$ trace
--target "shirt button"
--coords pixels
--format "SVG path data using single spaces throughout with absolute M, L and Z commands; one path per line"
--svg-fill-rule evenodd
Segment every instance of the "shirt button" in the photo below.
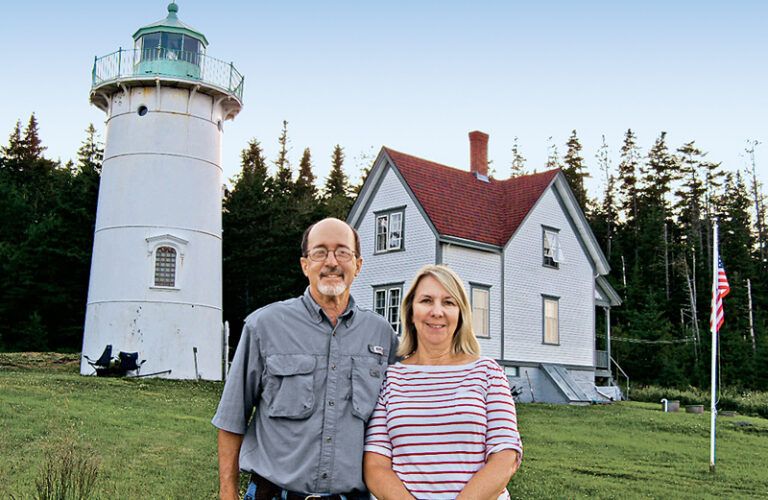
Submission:
M 332 437 L 326 437 L 326 442 L 330 442 L 329 443 L 332 441 Z
M 331 364 L 331 370 L 335 370 L 336 368 L 336 364 Z
M 335 404 L 333 400 L 332 400 L 328 402 L 329 406 L 334 406 L 334 404 Z
M 328 474 L 326 473 L 322 473 L 322 477 L 323 479 L 327 478 Z

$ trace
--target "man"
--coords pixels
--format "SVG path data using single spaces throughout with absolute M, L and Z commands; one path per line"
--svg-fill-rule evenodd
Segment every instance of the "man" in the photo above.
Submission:
M 362 478 L 362 459 L 365 424 L 375 405 L 386 368 L 395 358 L 397 338 L 386 320 L 373 312 L 358 308 L 348 289 L 362 267 L 359 237 L 352 227 L 339 219 L 325 219 L 307 228 L 302 239 L 301 268 L 310 283 L 303 296 L 263 307 L 248 316 L 213 423 L 219 429 L 218 438 L 220 493 L 222 499 L 237 499 L 240 470 L 252 473 L 247 495 L 254 493 L 256 499 L 322 497 L 328 500 L 368 498 Z

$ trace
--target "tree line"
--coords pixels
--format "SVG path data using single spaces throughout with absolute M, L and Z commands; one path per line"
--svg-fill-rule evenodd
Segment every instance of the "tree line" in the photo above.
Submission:
M 672 386 L 708 386 L 712 240 L 711 219 L 720 220 L 720 251 L 732 290 L 725 300 L 726 321 L 721 331 L 722 380 L 725 385 L 768 390 L 768 343 L 765 339 L 768 301 L 768 250 L 765 200 L 755 172 L 754 143 L 746 149 L 751 168 L 729 172 L 719 163 L 711 162 L 693 141 L 673 148 L 662 131 L 648 151 L 642 151 L 632 130 L 626 131 L 616 162 L 604 139 L 593 161 L 585 160 L 576 130 L 571 134 L 561 158 L 553 142 L 545 168 L 562 168 L 613 270 L 609 279 L 624 303 L 611 311 L 613 356 L 634 381 Z M 89 126 L 74 163 L 47 159 L 34 114 L 24 127 L 18 121 L 0 152 L 0 336 L 0 350 L 78 350 L 81 345 L 103 147 L 93 126 Z M 242 151 L 240 170 L 225 193 L 223 204 L 223 280 L 224 318 L 230 322 L 233 346 L 246 315 L 260 306 L 301 293 L 307 284 L 298 265 L 302 232 L 311 222 L 327 216 L 345 218 L 362 184 L 352 186 L 344 169 L 345 153 L 339 144 L 330 152 L 330 174 L 321 183 L 314 174 L 315 160 L 309 148 L 304 148 L 297 165 L 292 161 L 287 122 L 283 122 L 276 158 L 267 160 L 260 142 L 253 138 Z M 512 147 L 512 176 L 528 174 L 527 164 L 516 138 Z M 584 181 L 593 171 L 602 178 L 604 187 L 597 197 L 590 197 Z M 596 322 L 599 348 L 605 348 L 603 321 Z

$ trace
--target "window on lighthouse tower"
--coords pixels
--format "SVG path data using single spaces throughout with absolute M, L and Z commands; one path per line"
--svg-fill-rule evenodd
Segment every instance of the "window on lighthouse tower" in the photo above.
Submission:
M 176 269 L 177 253 L 174 248 L 166 246 L 162 246 L 157 248 L 155 256 L 155 267 L 154 286 L 163 287 L 175 287 L 176 275 Z

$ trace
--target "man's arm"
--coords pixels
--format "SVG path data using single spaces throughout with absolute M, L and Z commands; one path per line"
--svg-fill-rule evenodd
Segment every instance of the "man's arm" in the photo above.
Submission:
M 244 435 L 229 432 L 221 429 L 218 432 L 218 454 L 219 466 L 220 500 L 233 500 L 239 498 L 239 454 Z

